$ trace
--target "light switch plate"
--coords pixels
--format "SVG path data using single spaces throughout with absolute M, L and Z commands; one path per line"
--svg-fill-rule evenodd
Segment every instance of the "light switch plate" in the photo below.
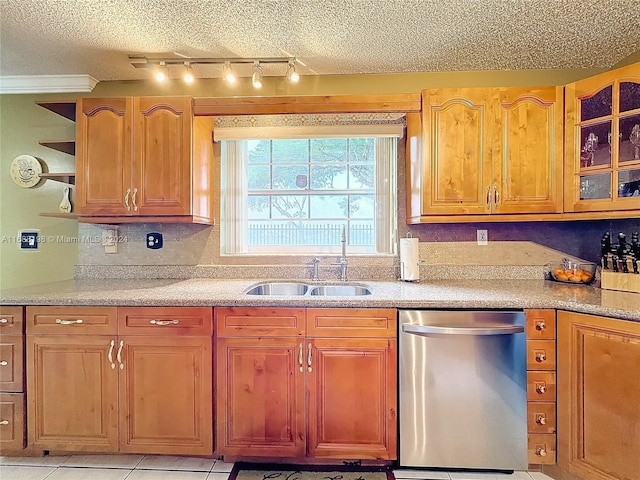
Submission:
M 488 230 L 484 230 L 478 229 L 477 232 L 477 244 L 482 246 L 487 245 L 488 245 Z

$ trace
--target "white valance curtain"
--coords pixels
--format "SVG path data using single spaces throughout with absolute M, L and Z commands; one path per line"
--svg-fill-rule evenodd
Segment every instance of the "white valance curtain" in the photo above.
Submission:
M 214 127 L 214 137 L 215 141 L 226 140 L 238 140 L 261 139 L 269 140 L 276 139 L 297 139 L 320 138 L 358 138 L 365 137 L 369 138 L 390 137 L 399 138 L 403 136 L 403 124 L 371 124 L 367 125 L 316 125 L 258 127 Z

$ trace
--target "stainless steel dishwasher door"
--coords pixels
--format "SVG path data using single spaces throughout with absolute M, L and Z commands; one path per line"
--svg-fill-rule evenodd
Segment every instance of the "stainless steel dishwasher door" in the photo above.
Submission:
M 399 372 L 400 466 L 504 470 L 527 470 L 526 365 L 525 316 L 523 312 L 487 311 L 452 311 L 400 310 Z

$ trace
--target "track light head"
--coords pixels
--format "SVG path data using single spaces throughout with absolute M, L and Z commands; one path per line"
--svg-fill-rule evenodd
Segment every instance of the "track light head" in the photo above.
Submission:
M 191 66 L 190 62 L 186 62 L 184 63 L 185 67 L 185 71 L 183 75 L 183 79 L 185 83 L 189 84 L 193 83 L 195 78 L 194 76 L 193 69 Z
M 158 82 L 162 83 L 166 81 L 168 77 L 166 62 L 161 61 L 158 69 L 155 74 L 155 78 Z
M 288 67 L 285 78 L 286 78 L 287 82 L 290 83 L 294 84 L 299 82 L 299 75 L 296 71 L 295 62 L 295 60 L 290 60 L 288 63 Z
M 236 76 L 230 63 L 231 62 L 225 62 L 225 64 L 223 70 L 223 74 L 224 80 L 231 84 L 235 83 L 236 79 Z
M 262 87 L 263 81 L 263 73 L 262 68 L 257 60 L 254 64 L 252 76 L 252 84 L 254 88 L 259 89 Z

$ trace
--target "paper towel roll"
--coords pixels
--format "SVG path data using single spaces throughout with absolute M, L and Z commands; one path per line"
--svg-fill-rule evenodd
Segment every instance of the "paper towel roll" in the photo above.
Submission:
M 420 279 L 419 268 L 419 238 L 401 238 L 399 243 L 401 275 L 401 280 L 406 281 L 416 281 Z

